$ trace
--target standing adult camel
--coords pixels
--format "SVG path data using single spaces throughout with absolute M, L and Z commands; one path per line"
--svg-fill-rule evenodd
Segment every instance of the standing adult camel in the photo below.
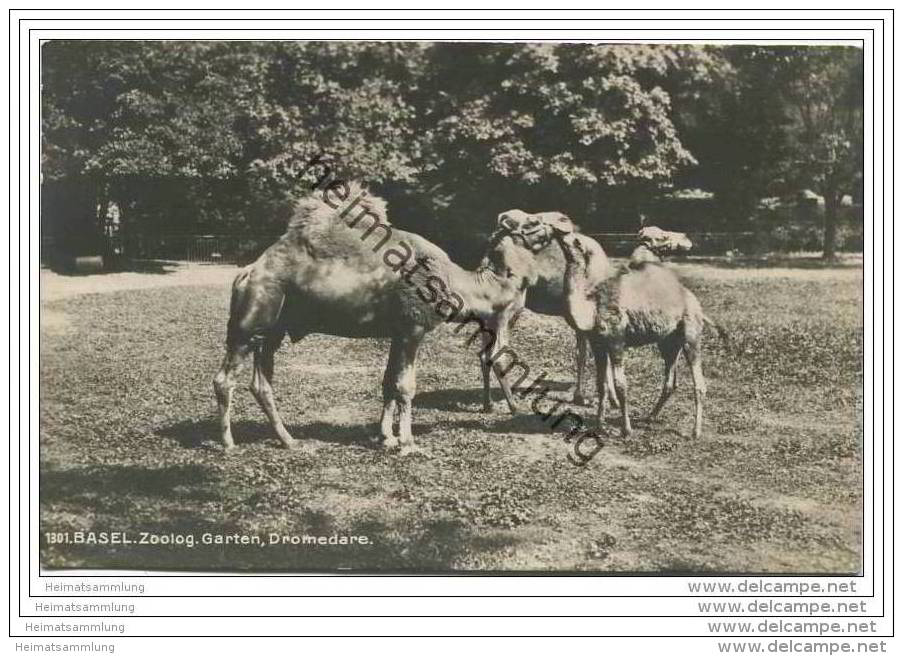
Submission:
M 516 304 L 534 278 L 531 269 L 534 258 L 521 237 L 501 234 L 495 241 L 499 254 L 486 260 L 476 271 L 466 271 L 452 262 L 444 251 L 421 236 L 392 227 L 386 218 L 386 202 L 355 185 L 335 180 L 298 204 L 283 236 L 235 278 L 232 288 L 226 355 L 214 381 L 219 410 L 222 443 L 227 451 L 234 448 L 230 417 L 233 390 L 242 367 L 253 354 L 253 372 L 250 388 L 285 448 L 296 448 L 299 444 L 285 428 L 276 406 L 272 384 L 275 353 L 287 333 L 294 342 L 313 332 L 353 338 L 386 337 L 392 339 L 383 382 L 383 409 L 380 428 L 385 448 L 413 449 L 411 429 L 412 403 L 416 389 L 416 357 L 423 336 L 444 321 L 464 325 L 504 314 L 504 309 Z M 500 374 L 499 379 L 507 398 L 511 398 L 511 389 Z
M 507 309 L 503 315 L 495 318 L 494 331 L 499 335 L 502 346 L 506 345 L 510 327 L 524 307 L 539 314 L 564 317 L 576 335 L 576 382 L 573 398 L 574 404 L 585 405 L 584 387 L 588 344 L 587 335 L 578 329 L 568 315 L 565 290 L 566 261 L 560 248 L 546 238 L 546 233 L 537 228 L 553 222 L 571 226 L 574 231 L 579 231 L 571 219 L 561 212 L 543 212 L 531 214 L 518 209 L 513 209 L 498 215 L 498 225 L 501 230 L 524 236 L 534 254 L 534 270 L 536 281 L 527 291 L 524 305 Z M 598 242 L 584 235 L 580 237 L 593 254 L 592 264 L 587 273 L 593 280 L 600 281 L 612 275 L 613 269 L 603 248 Z M 483 375 L 483 404 L 485 412 L 492 410 L 491 397 L 490 362 L 485 351 L 480 355 Z M 607 388 L 611 404 L 618 405 L 611 384 Z M 489 252 L 498 247 L 491 244 Z

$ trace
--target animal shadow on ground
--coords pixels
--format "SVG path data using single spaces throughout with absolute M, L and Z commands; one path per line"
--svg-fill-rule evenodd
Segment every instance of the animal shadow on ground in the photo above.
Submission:
M 447 389 L 425 390 L 417 394 L 414 403 L 416 407 L 420 407 L 448 411 L 474 412 L 473 406 L 477 406 L 482 412 L 483 394 L 482 388 L 473 388 L 469 389 Z M 542 386 L 552 391 L 569 391 L 573 389 L 573 383 L 553 381 L 543 381 Z M 501 391 L 494 385 L 491 395 L 493 402 L 502 402 L 503 398 Z M 525 385 L 529 386 L 529 380 Z
M 581 409 L 562 405 L 558 413 L 544 420 L 542 415 L 531 412 L 526 412 L 513 416 L 500 417 L 487 423 L 470 419 L 453 422 L 448 422 L 450 426 L 461 429 L 479 430 L 497 434 L 542 434 L 558 436 L 566 435 L 576 424 L 572 419 L 560 420 L 561 414 L 568 408 L 584 421 L 582 430 L 598 432 L 592 412 L 581 412 Z M 680 440 L 690 438 L 674 428 L 667 427 L 663 421 L 649 422 L 643 417 L 634 418 L 634 434 L 625 440 L 620 435 L 620 417 L 611 413 L 606 419 L 602 437 L 616 441 L 627 443 L 633 441 L 668 437 L 669 440 Z M 559 424 L 553 426 L 559 420 Z
M 328 443 L 377 449 L 381 446 L 375 439 L 379 434 L 379 425 L 372 423 L 353 425 L 340 425 L 317 421 L 302 425 L 298 424 L 286 426 L 290 433 L 301 442 Z M 185 448 L 202 448 L 219 444 L 219 422 L 214 417 L 201 420 L 186 420 L 172 424 L 157 431 L 158 436 L 175 441 Z M 278 447 L 278 440 L 269 424 L 262 421 L 241 420 L 233 422 L 233 430 L 236 446 L 270 442 Z M 418 439 L 433 429 L 431 425 L 420 423 L 412 426 L 413 435 Z
M 107 263 L 101 271 L 78 271 L 73 264 L 66 262 L 54 262 L 46 268 L 59 275 L 73 278 L 118 273 L 134 273 L 166 275 L 176 272 L 182 264 L 176 261 L 160 260 L 117 260 Z
M 192 486 L 191 499 L 204 501 L 197 495 L 203 495 L 208 500 L 215 500 L 217 496 L 201 489 L 205 484 L 214 482 L 214 472 L 205 466 L 180 464 L 154 468 L 126 465 L 113 465 L 47 470 L 40 472 L 41 501 L 45 503 L 58 502 L 71 503 L 75 501 L 95 512 L 108 511 L 128 496 L 157 496 L 172 499 L 176 489 L 190 481 Z
M 111 270 L 116 271 L 125 272 L 155 274 L 168 274 L 173 273 L 180 268 L 181 263 L 175 261 L 161 260 L 126 260 L 115 263 Z

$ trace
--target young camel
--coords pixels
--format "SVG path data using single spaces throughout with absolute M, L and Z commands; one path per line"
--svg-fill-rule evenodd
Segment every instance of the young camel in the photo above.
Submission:
M 579 228 L 562 212 L 545 212 L 530 214 L 518 209 L 512 209 L 499 215 L 497 221 L 499 230 L 523 236 L 534 254 L 536 281 L 527 291 L 524 304 L 507 309 L 503 316 L 495 317 L 494 324 L 497 334 L 505 337 L 498 342 L 503 347 L 507 345 L 508 333 L 524 307 L 539 314 L 564 317 L 576 334 L 576 384 L 572 401 L 579 405 L 585 405 L 584 386 L 588 342 L 586 334 L 578 330 L 569 318 L 566 308 L 564 283 L 566 262 L 560 249 L 548 240 L 543 226 L 549 221 L 571 226 L 575 233 Z M 587 274 L 593 279 L 600 281 L 612 275 L 613 271 L 603 247 L 591 238 L 583 236 L 586 248 L 594 254 Z M 490 362 L 485 350 L 481 355 L 483 379 L 483 404 L 485 412 L 492 409 L 490 390 Z M 617 405 L 612 385 L 608 385 L 609 402 Z M 490 240 L 490 246 L 485 257 L 489 257 L 496 246 Z
M 226 451 L 234 448 L 230 417 L 232 395 L 237 376 L 248 357 L 253 354 L 253 373 L 250 388 L 285 448 L 296 448 L 301 444 L 288 433 L 277 410 L 272 385 L 275 353 L 287 333 L 294 343 L 309 333 L 317 333 L 356 338 L 391 337 L 388 363 L 383 380 L 383 409 L 380 427 L 384 447 L 413 451 L 412 403 L 416 390 L 416 357 L 423 336 L 444 321 L 461 324 L 493 317 L 514 304 L 534 279 L 529 270 L 533 257 L 521 238 L 506 235 L 498 240 L 505 264 L 497 257 L 472 272 L 455 265 L 443 250 L 418 235 L 392 227 L 386 219 L 385 201 L 354 185 L 335 180 L 298 204 L 285 234 L 237 276 L 233 284 L 227 335 L 227 353 L 213 382 L 219 407 L 221 439 Z M 499 381 L 508 398 L 512 392 L 502 377 Z
M 638 234 L 641 244 L 635 248 L 630 257 L 629 266 L 636 269 L 640 264 L 649 262 L 658 263 L 662 261 L 662 254 L 689 251 L 692 247 L 692 243 L 684 233 L 666 231 L 654 226 L 649 226 L 641 229 Z
M 676 362 L 682 350 L 691 368 L 695 394 L 695 418 L 693 436 L 698 439 L 701 435 L 706 384 L 701 363 L 701 342 L 705 323 L 712 324 L 723 338 L 727 334 L 705 315 L 695 295 L 684 287 L 673 272 L 658 263 L 641 263 L 599 283 L 586 276 L 593 254 L 565 222 L 547 222 L 551 235 L 559 245 L 567 263 L 565 282 L 568 314 L 578 329 L 587 333 L 595 356 L 598 382 L 601 389 L 607 386 L 607 370 L 610 362 L 613 373 L 614 387 L 621 407 L 622 435 L 626 437 L 632 432 L 627 397 L 627 383 L 624 365 L 626 348 L 656 343 L 665 362 L 664 380 L 660 396 L 650 415 L 650 421 L 656 417 L 676 387 Z M 597 419 L 602 428 L 606 412 L 606 395 L 600 392 Z

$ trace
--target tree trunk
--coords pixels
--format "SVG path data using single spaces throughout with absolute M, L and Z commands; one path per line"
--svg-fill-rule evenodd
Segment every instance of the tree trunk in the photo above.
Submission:
M 832 260 L 836 259 L 837 224 L 840 195 L 833 192 L 825 195 L 824 232 L 823 259 L 828 260 Z

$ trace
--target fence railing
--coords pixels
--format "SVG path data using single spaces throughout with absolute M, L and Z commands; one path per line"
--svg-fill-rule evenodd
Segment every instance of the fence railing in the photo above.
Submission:
M 748 251 L 751 243 L 756 237 L 758 233 L 746 231 L 748 232 L 691 232 L 686 234 L 693 244 L 692 253 L 708 255 L 723 254 L 729 251 Z M 597 240 L 605 249 L 608 254 L 614 256 L 627 256 L 642 242 L 636 233 L 612 233 L 586 233 L 591 237 Z
M 240 263 L 252 260 L 277 239 L 278 235 L 247 236 L 243 235 L 201 235 L 179 234 L 142 235 L 117 236 L 110 238 L 110 251 L 115 255 L 131 259 L 153 259 L 211 263 Z
M 243 264 L 252 261 L 270 245 L 278 239 L 279 235 L 223 235 L 162 234 L 158 235 L 135 235 L 110 237 L 109 253 L 129 259 L 156 259 L 194 262 Z M 722 255 L 729 251 L 748 253 L 755 252 L 757 241 L 764 235 L 760 233 L 748 232 L 695 232 L 687 233 L 693 244 L 692 255 Z M 435 240 L 454 257 L 461 259 L 462 264 L 474 264 L 482 254 L 488 234 L 475 234 L 466 235 L 450 235 L 444 239 Z M 601 243 L 609 255 L 617 257 L 629 255 L 640 242 L 636 233 L 620 232 L 586 233 Z

